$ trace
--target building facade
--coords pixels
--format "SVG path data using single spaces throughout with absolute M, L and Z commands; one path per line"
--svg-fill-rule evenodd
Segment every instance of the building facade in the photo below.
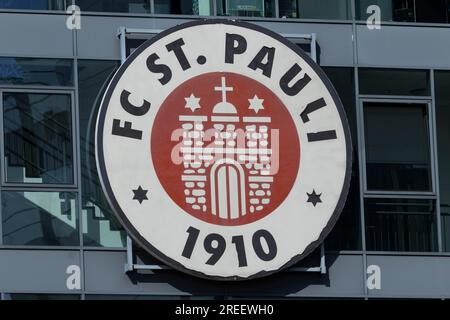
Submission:
M 42 1 L 0 0 L 0 145 L 0 167 L 0 291 L 2 299 L 83 299 L 114 298 L 133 299 L 162 298 L 342 298 L 450 298 L 450 1 L 400 0 L 238 0 L 216 1 L 132 0 L 126 1 L 60 0 Z M 154 34 L 181 23 L 209 17 L 244 20 L 277 32 L 303 48 L 317 61 L 333 83 L 346 110 L 353 140 L 353 170 L 349 196 L 341 217 L 321 248 L 292 268 L 262 279 L 228 283 L 199 279 L 168 268 L 129 242 L 126 234 L 114 217 L 102 191 L 96 171 L 94 141 L 97 112 L 108 82 L 128 53 Z M 186 188 L 186 202 L 201 211 L 203 190 L 199 182 L 194 198 L 190 191 L 193 181 L 180 181 Z M 189 119 L 183 119 L 185 128 L 191 130 L 193 141 L 186 140 L 187 147 L 204 131 Z M 231 129 L 224 142 L 233 144 L 233 117 L 231 113 L 229 119 L 209 119 Z M 263 139 L 268 125 L 258 118 L 258 129 L 243 149 L 252 147 L 252 139 Z M 254 188 L 265 193 L 264 201 L 270 201 L 270 181 Z M 247 170 L 264 170 L 264 155 L 260 155 L 260 161 Z M 74 4 L 82 11 L 65 10 Z M 195 156 L 194 150 L 186 148 L 186 155 Z M 256 197 L 255 203 L 242 204 L 259 208 Z M 379 15 L 382 25 L 375 24 Z

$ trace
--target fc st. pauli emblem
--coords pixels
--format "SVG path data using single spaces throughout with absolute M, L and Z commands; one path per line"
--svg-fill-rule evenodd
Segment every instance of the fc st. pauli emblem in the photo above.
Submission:
M 201 277 L 225 280 L 241 280 L 267 275 L 298 261 L 318 246 L 333 226 L 344 204 L 348 189 L 351 158 L 351 146 L 346 119 L 341 103 L 329 81 L 315 63 L 293 44 L 267 30 L 249 24 L 215 20 L 188 23 L 171 29 L 146 42 L 129 57 L 113 78 L 104 97 L 97 124 L 97 163 L 105 193 L 119 219 L 132 237 L 152 254 L 173 267 Z

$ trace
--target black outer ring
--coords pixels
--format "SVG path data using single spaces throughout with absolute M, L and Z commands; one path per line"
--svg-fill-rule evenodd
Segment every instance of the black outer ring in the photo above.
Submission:
M 96 128 L 96 158 L 97 166 L 101 183 L 106 196 L 116 216 L 127 232 L 135 241 L 149 253 L 173 268 L 198 277 L 213 280 L 229 281 L 232 280 L 249 280 L 270 275 L 295 264 L 311 253 L 318 245 L 322 243 L 337 221 L 345 204 L 349 189 L 352 166 L 352 144 L 348 122 L 344 108 L 338 95 L 330 81 L 322 69 L 300 48 L 280 35 L 260 26 L 241 21 L 233 21 L 222 19 L 205 20 L 193 21 L 175 26 L 160 33 L 148 40 L 135 50 L 119 68 L 111 81 L 103 98 L 99 112 Z M 345 179 L 338 203 L 330 219 L 317 240 L 309 244 L 302 253 L 293 257 L 286 263 L 277 270 L 265 271 L 261 271 L 249 277 L 230 276 L 230 277 L 211 276 L 198 271 L 192 270 L 185 267 L 180 263 L 166 256 L 142 237 L 129 221 L 117 202 L 112 191 L 104 165 L 103 142 L 104 120 L 108 105 L 113 91 L 122 75 L 133 60 L 143 51 L 152 44 L 162 38 L 174 32 L 191 27 L 206 24 L 223 24 L 236 26 L 254 30 L 267 35 L 282 43 L 298 54 L 317 74 L 326 86 L 332 97 L 338 110 L 341 120 L 345 137 L 347 158 Z

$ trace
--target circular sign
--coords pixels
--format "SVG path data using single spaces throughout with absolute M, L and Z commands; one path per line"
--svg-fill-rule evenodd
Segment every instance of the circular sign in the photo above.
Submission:
M 223 280 L 243 280 L 267 275 L 298 262 L 320 244 L 334 225 L 344 205 L 348 190 L 351 170 L 351 144 L 348 126 L 342 105 L 333 87 L 321 69 L 298 47 L 275 33 L 248 23 L 219 20 L 189 22 L 160 33 L 134 51 L 115 74 L 103 98 L 96 129 L 96 154 L 101 183 L 114 212 L 129 234 L 146 250 L 170 266 L 200 277 Z

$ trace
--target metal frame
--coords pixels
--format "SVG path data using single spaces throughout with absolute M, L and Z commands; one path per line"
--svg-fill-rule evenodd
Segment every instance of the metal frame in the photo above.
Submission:
M 156 34 L 162 31 L 158 29 L 151 29 L 129 28 L 122 26 L 117 29 L 117 36 L 119 39 L 121 63 L 123 63 L 126 59 L 126 40 L 128 37 L 132 39 L 132 35 L 143 35 Z M 129 235 L 127 235 L 126 256 L 127 260 L 124 268 L 125 272 L 148 270 L 170 270 L 170 267 L 162 264 L 156 264 L 148 265 L 136 264 L 132 261 L 134 257 L 133 252 L 133 242 Z M 283 37 L 288 38 L 292 41 L 299 40 L 306 40 L 310 42 L 311 52 L 310 51 L 311 58 L 315 61 L 317 61 L 317 50 L 316 52 L 317 38 L 316 33 L 306 34 L 300 34 L 292 33 L 294 34 L 281 33 Z M 320 265 L 316 267 L 294 267 L 287 269 L 287 271 L 294 272 L 318 272 L 325 275 L 327 272 L 325 257 L 325 246 L 323 242 L 320 246 Z
M 437 150 L 436 141 L 435 108 L 434 85 L 433 72 L 427 74 L 431 79 L 430 83 L 431 89 L 431 96 L 402 96 L 370 95 L 359 95 L 357 106 L 359 128 L 358 132 L 360 160 L 360 174 L 363 185 L 361 187 L 361 220 L 365 219 L 365 199 L 379 199 L 383 198 L 392 199 L 416 199 L 433 200 L 435 207 L 436 229 L 436 237 L 438 253 L 442 253 L 442 240 L 441 219 L 439 201 L 439 180 L 437 168 Z M 368 190 L 367 183 L 365 136 L 364 104 L 368 102 L 402 104 L 416 104 L 425 105 L 427 109 L 428 123 L 427 121 L 430 167 L 431 191 L 392 191 Z M 364 223 L 361 230 L 364 235 L 364 250 L 366 258 L 368 253 L 365 244 L 366 239 L 365 234 L 366 225 Z M 412 252 L 406 252 L 405 255 L 412 254 Z M 401 252 L 396 252 L 396 254 L 404 254 Z
M 10 89 L 6 89 L 0 88 L 0 95 L 2 102 L 1 101 L 0 118 L 1 128 L 3 128 L 3 93 L 18 93 L 41 94 L 55 94 L 70 95 L 70 106 L 72 149 L 72 178 L 73 182 L 69 184 L 56 184 L 17 182 L 7 182 L 7 178 L 6 171 L 2 171 L 1 184 L 3 188 L 11 187 L 34 188 L 40 188 L 44 187 L 55 188 L 77 188 L 78 184 L 77 173 L 79 164 L 76 158 L 77 153 L 76 142 L 75 144 L 76 138 L 75 125 L 76 121 L 75 116 L 75 94 L 74 90 L 66 89 L 57 90 L 44 88 L 36 89 L 37 88 L 29 89 L 25 87 Z M 6 170 L 5 156 L 4 147 L 1 147 L 0 154 L 1 158 L 0 161 L 1 167 Z M 4 146 L 4 136 L 2 132 L 0 139 L 1 146 Z
M 77 86 L 79 85 L 75 82 L 74 86 L 52 86 L 20 85 L 16 86 L 8 85 L 0 85 L 0 166 L 1 170 L 0 179 L 0 191 L 7 191 L 45 192 L 70 192 L 76 195 L 75 208 L 74 214 L 76 221 L 76 227 L 81 230 L 80 207 L 80 203 L 78 199 L 79 187 L 81 183 L 78 177 L 80 169 L 80 164 L 78 158 L 78 132 L 76 99 Z M 6 171 L 3 128 L 3 93 L 17 93 L 57 94 L 70 95 L 70 110 L 72 149 L 72 178 L 73 182 L 69 184 L 28 183 L 10 183 L 6 182 Z M 0 247 L 6 249 L 22 249 L 33 250 L 37 249 L 54 250 L 61 250 L 61 247 L 55 246 L 38 246 L 16 245 L 13 246 L 3 245 L 3 227 L 2 210 L 0 210 Z M 64 249 L 70 250 L 74 249 L 81 250 L 80 246 L 64 246 Z M 2 197 L 0 197 L 0 206 L 2 203 Z
M 441 210 L 440 189 L 439 177 L 438 158 L 437 131 L 436 112 L 435 82 L 435 76 L 434 69 L 431 69 L 429 73 L 430 80 L 431 94 L 432 97 L 431 102 L 431 118 L 433 126 L 431 134 L 432 134 L 433 148 L 433 156 L 435 172 L 435 182 L 436 204 L 437 226 L 438 248 L 439 252 L 443 252 L 443 247 L 442 222 Z
M 270 22 L 295 22 L 316 23 L 339 24 L 354 24 L 361 25 L 366 24 L 366 20 L 357 19 L 356 14 L 356 0 L 347 0 L 351 10 L 351 16 L 346 19 L 332 20 L 334 19 L 314 19 L 292 18 L 287 19 L 279 17 L 279 0 L 273 0 L 275 4 L 275 17 L 239 17 L 227 16 L 227 18 L 236 19 L 243 18 L 247 20 Z M 121 16 L 139 18 L 146 18 L 150 17 L 155 18 L 166 18 L 189 19 L 200 19 L 204 16 L 190 15 L 162 14 L 155 14 L 154 5 L 154 0 L 148 0 L 150 7 L 150 12 L 148 13 L 111 12 L 105 12 L 83 11 L 83 15 L 88 16 L 121 17 Z M 26 9 L 7 9 L 1 8 L 0 13 L 38 14 L 57 15 L 66 15 L 65 11 Z M 443 23 L 408 22 L 382 21 L 382 24 L 388 26 L 404 26 L 427 27 L 443 27 L 447 28 L 449 24 Z M 215 0 L 211 0 L 211 17 L 221 17 L 217 15 L 217 4 Z M 76 4 L 75 0 L 72 1 L 68 0 L 69 3 Z
M 364 147 L 362 154 L 363 166 L 364 167 L 360 168 L 364 178 L 364 183 L 363 188 L 364 195 L 378 195 L 382 196 L 387 195 L 394 195 L 398 196 L 405 195 L 414 195 L 435 196 L 435 179 L 434 154 L 433 130 L 434 126 L 432 122 L 431 104 L 431 100 L 426 98 L 420 99 L 416 97 L 412 99 L 397 98 L 393 96 L 389 98 L 382 97 L 378 98 L 374 96 L 370 98 L 360 96 L 360 102 L 358 107 L 361 108 L 360 113 L 362 127 L 365 127 L 364 118 L 364 104 L 372 102 L 377 103 L 390 103 L 400 105 L 405 104 L 418 104 L 427 106 L 428 126 L 428 130 L 429 156 L 431 168 L 430 176 L 431 180 L 431 191 L 420 192 L 396 191 L 374 190 L 368 190 L 367 183 L 366 160 L 366 152 L 365 148 L 366 144 L 365 137 L 365 130 L 361 130 L 359 133 L 361 138 L 360 147 Z

